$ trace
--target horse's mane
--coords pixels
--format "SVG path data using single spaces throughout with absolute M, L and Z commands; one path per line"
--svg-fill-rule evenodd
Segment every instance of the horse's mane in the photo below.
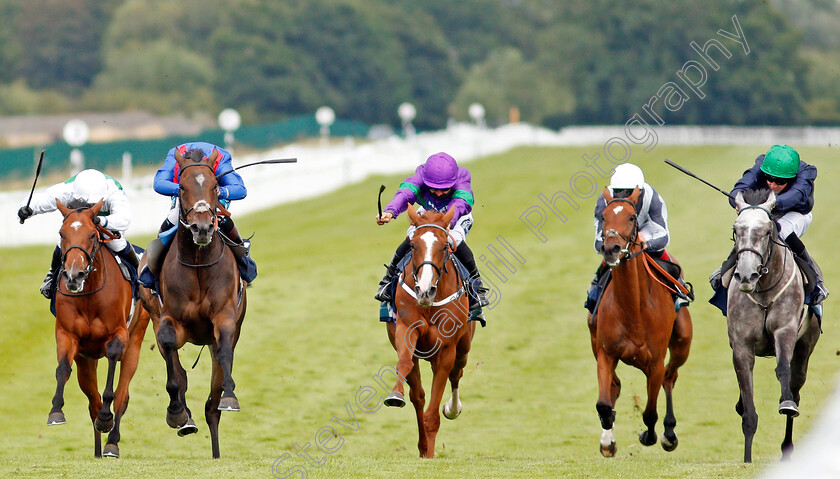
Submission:
M 768 200 L 771 190 L 767 188 L 760 188 L 756 189 L 749 189 L 743 192 L 743 199 L 747 204 L 755 206 L 756 205 L 760 205 L 764 203 Z

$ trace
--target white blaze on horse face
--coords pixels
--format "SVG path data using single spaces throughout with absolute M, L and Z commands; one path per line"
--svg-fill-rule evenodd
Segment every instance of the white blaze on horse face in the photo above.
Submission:
M 421 269 L 418 276 L 418 282 L 417 286 L 424 292 L 429 290 L 432 286 L 433 274 L 433 269 L 429 264 L 425 264 Z M 425 233 L 420 238 L 425 242 L 426 246 L 425 256 L 423 261 L 432 262 L 432 257 L 433 245 L 437 242 L 437 238 L 434 233 L 429 231 Z
M 203 186 L 204 180 L 205 182 L 205 178 L 204 174 L 198 174 L 195 178 L 196 182 L 200 185 L 198 186 Z
M 622 210 L 623 212 L 624 207 L 622 206 L 618 206 L 613 209 L 614 214 L 618 215 Z
M 78 231 L 82 224 L 81 222 L 77 220 L 70 224 L 71 227 Z

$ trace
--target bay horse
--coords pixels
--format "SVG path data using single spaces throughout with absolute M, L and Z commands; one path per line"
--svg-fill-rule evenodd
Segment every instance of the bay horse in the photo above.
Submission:
M 804 304 L 805 295 L 802 276 L 790 249 L 778 239 L 778 231 L 771 215 L 776 199 L 775 194 L 768 189 L 740 191 L 735 198 L 738 215 L 733 225 L 737 262 L 728 284 L 727 301 L 727 324 L 734 365 L 740 391 L 736 412 L 742 417 L 742 428 L 745 440 L 744 463 L 752 462 L 752 441 L 757 428 L 758 416 L 754 405 L 753 374 L 755 356 L 776 357 L 776 375 L 781 387 L 779 413 L 786 416 L 786 431 L 781 447 L 783 460 L 789 459 L 793 449 L 793 420 L 799 413 L 800 391 L 806 380 L 808 363 L 820 334 L 819 322 L 809 307 Z
M 621 389 L 621 383 L 616 373 L 618 360 L 640 369 L 647 377 L 647 402 L 641 418 L 648 429 L 640 432 L 639 441 L 647 447 L 656 443 L 657 401 L 660 387 L 664 389 L 666 397 L 666 414 L 663 421 L 664 431 L 661 444 L 666 451 L 673 451 L 678 445 L 672 393 L 678 374 L 678 369 L 688 358 L 693 331 L 690 313 L 685 306 L 675 313 L 675 303 L 670 291 L 650 274 L 645 266 L 646 257 L 639 231 L 636 205 L 642 191 L 637 187 L 628 198 L 613 198 L 608 189 L 602 193 L 607 205 L 603 213 L 604 242 L 601 251 L 605 263 L 611 268 L 612 279 L 606 286 L 594 318 L 589 314 L 589 325 L 592 350 L 596 359 L 599 394 L 596 407 L 603 430 L 599 448 L 604 457 L 615 456 L 616 445 L 613 429 L 615 414 L 614 408 Z M 665 353 L 669 353 L 668 362 L 665 366 Z
M 94 221 L 103 204 L 102 199 L 92 207 L 69 208 L 57 200 L 56 205 L 64 218 L 59 232 L 61 253 L 60 268 L 55 277 L 57 282 L 55 302 L 56 322 L 55 330 L 58 366 L 56 370 L 57 385 L 47 425 L 60 425 L 66 422 L 62 409 L 64 405 L 64 388 L 72 370 L 71 362 L 76 361 L 79 387 L 88 398 L 90 415 L 94 428 L 94 455 L 102 458 L 101 433 L 109 433 L 103 456 L 119 458 L 120 422 L 129 402 L 129 384 L 137 368 L 146 322 L 136 321 L 127 324 L 133 298 L 131 284 L 124 279 L 113 254 L 101 245 L 110 238 L 110 233 L 99 227 Z M 100 397 L 97 384 L 97 363 L 101 357 L 107 358 L 108 368 L 105 389 Z M 114 387 L 115 368 L 119 360 L 120 370 L 116 393 Z M 138 303 L 134 316 L 143 314 L 142 307 Z M 114 414 L 110 413 L 113 402 Z
M 179 358 L 178 350 L 186 343 L 209 346 L 212 362 L 210 395 L 205 404 L 205 419 L 210 431 L 213 458 L 220 458 L 218 429 L 222 411 L 239 411 L 240 407 L 234 391 L 235 385 L 232 375 L 234 352 L 245 315 L 247 305 L 245 286 L 240 280 L 238 265 L 231 250 L 221 238 L 218 229 L 219 188 L 213 167 L 220 153 L 215 149 L 210 157 L 204 157 L 202 150 L 191 150 L 182 155 L 176 151 L 175 156 L 179 169 L 179 226 L 161 267 L 159 299 L 146 288 L 141 288 L 141 297 L 151 316 L 159 350 L 166 363 L 167 378 L 166 387 L 170 400 L 165 421 L 182 436 L 198 432 L 190 410 L 186 404 L 187 376 Z
M 397 352 L 397 381 L 392 391 L 384 400 L 385 406 L 400 407 L 405 406 L 403 382 L 407 382 L 410 389 L 410 399 L 415 409 L 419 433 L 418 449 L 421 457 L 433 458 L 436 435 L 440 426 L 440 405 L 448 377 L 451 386 L 452 396 L 443 408 L 444 417 L 455 420 L 462 411 L 462 404 L 459 397 L 459 382 L 463 374 L 475 329 L 475 323 L 469 321 L 468 297 L 457 271 L 448 242 L 448 230 L 455 211 L 451 210 L 444 214 L 429 210 L 420 215 L 410 204 L 408 215 L 415 230 L 411 240 L 412 260 L 403 270 L 395 296 L 397 320 L 386 324 L 390 342 Z M 421 383 L 420 358 L 429 361 L 433 370 L 432 391 L 428 407 L 425 411 L 425 393 Z

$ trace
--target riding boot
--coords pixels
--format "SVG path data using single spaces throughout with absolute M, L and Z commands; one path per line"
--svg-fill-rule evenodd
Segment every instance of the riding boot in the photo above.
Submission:
M 491 303 L 486 296 L 488 289 L 483 286 L 474 256 L 471 250 L 465 242 L 461 242 L 455 250 L 455 255 L 467 269 L 470 276 L 469 281 L 470 288 L 469 301 L 469 307 L 471 311 L 487 306 Z
M 393 298 L 391 292 L 391 284 L 394 278 L 398 274 L 397 266 L 400 261 L 408 252 L 410 248 L 410 243 L 407 237 L 397 248 L 390 264 L 385 265 L 386 269 L 385 275 L 380 282 L 376 293 L 374 297 L 377 300 L 383 302 L 392 302 Z
M 733 247 L 728 257 L 717 270 L 712 273 L 709 278 L 710 285 L 713 291 L 715 291 L 723 287 L 721 278 L 728 270 L 734 267 L 737 261 L 736 249 Z
M 118 253 L 119 257 L 132 266 L 137 270 L 139 267 L 139 260 L 134 249 L 130 243 L 128 243 L 125 248 Z
M 810 255 L 801 240 L 795 233 L 791 233 L 784 241 L 790 248 L 793 253 L 808 264 L 814 272 L 816 276 L 815 290 L 812 294 L 811 304 L 818 305 L 830 294 L 825 286 L 821 269 Z
M 241 237 L 232 219 L 228 217 L 219 223 L 219 228 L 221 231 L 233 244 L 230 245 L 233 252 L 238 262 L 243 257 L 249 254 L 250 246 L 250 241 L 244 240 Z
M 40 288 L 41 293 L 46 299 L 51 299 L 53 290 L 52 286 L 55 274 L 59 266 L 61 258 L 61 250 L 57 245 L 53 252 L 50 269 L 46 275 L 43 283 Z
M 590 284 L 587 290 L 587 297 L 584 305 L 586 309 L 590 311 L 590 313 L 594 313 L 594 309 L 603 290 L 603 285 L 600 284 L 605 274 L 609 267 L 602 261 L 597 269 L 593 279 Z
M 175 226 L 173 223 L 172 224 L 168 218 L 162 222 L 162 223 L 159 230 L 159 234 L 169 230 Z

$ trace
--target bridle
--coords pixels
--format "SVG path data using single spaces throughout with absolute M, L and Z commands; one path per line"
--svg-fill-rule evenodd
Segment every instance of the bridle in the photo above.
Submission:
M 441 268 L 432 261 L 423 261 L 418 265 L 413 267 L 412 275 L 415 285 L 417 284 L 417 271 L 425 265 L 430 265 L 437 273 L 437 278 L 434 283 L 433 287 L 437 289 L 439 283 L 444 273 L 448 273 L 447 264 L 449 261 L 452 253 L 448 246 L 447 247 L 444 254 L 443 267 Z M 414 233 L 416 236 L 419 229 L 424 228 L 433 228 L 438 229 L 444 232 L 445 237 L 448 237 L 448 230 L 441 226 L 434 224 L 424 224 L 416 227 Z
M 63 272 L 67 254 L 74 249 L 79 249 L 84 255 L 87 261 L 87 265 L 84 270 L 80 273 L 86 281 L 90 274 L 97 269 L 94 265 L 96 256 L 100 249 L 102 244 L 100 234 L 101 232 L 99 227 L 96 227 L 97 234 L 94 237 L 94 244 L 90 252 L 79 244 L 70 245 L 66 250 L 62 248 L 60 260 L 60 267 L 56 274 L 56 278 L 59 278 Z M 92 294 L 102 289 L 107 282 L 107 276 L 98 289 L 84 293 L 68 293 L 62 292 L 60 288 L 56 286 L 56 290 L 67 296 L 82 296 Z M 71 214 L 80 212 L 87 209 L 92 209 L 89 207 L 81 207 L 75 209 L 67 214 L 63 219 L 62 224 L 66 223 L 67 219 Z M 107 267 L 104 273 L 107 275 Z
M 772 243 L 780 244 L 772 238 L 775 236 L 775 227 L 771 226 L 770 230 L 768 233 L 769 239 L 767 243 L 766 251 L 762 252 L 750 247 L 745 248 L 741 248 L 736 251 L 736 264 L 739 259 L 741 254 L 747 252 L 752 253 L 758 256 L 760 260 L 757 271 L 760 279 L 756 282 L 760 282 L 763 277 L 769 273 L 769 269 L 766 265 L 770 263 L 773 253 Z M 750 205 L 740 209 L 738 215 L 749 209 L 757 209 L 766 213 L 772 224 L 773 223 L 770 211 L 758 205 Z M 783 275 L 780 275 L 776 282 L 771 286 L 762 290 L 756 290 L 755 293 L 760 293 L 768 291 L 772 289 L 780 282 Z M 736 235 L 733 227 L 733 241 L 735 241 Z
M 185 210 L 181 195 L 183 189 L 179 180 L 178 200 L 179 206 L 179 222 L 185 228 L 189 229 L 191 226 L 187 221 L 188 215 L 195 210 L 197 206 L 201 207 L 206 204 L 213 216 L 213 234 L 218 233 L 218 217 L 215 210 L 219 207 L 218 194 L 216 198 L 216 205 L 211 207 L 209 203 L 203 200 L 197 202 L 192 206 Z M 179 250 L 177 257 L 177 261 L 183 266 L 194 268 L 210 267 L 220 262 L 224 256 L 225 249 L 221 247 L 219 257 L 213 261 L 208 263 L 194 264 L 185 262 L 181 259 Z M 187 168 L 195 166 L 203 166 L 209 168 L 215 177 L 215 173 L 210 165 L 202 163 L 192 163 L 181 167 L 180 174 L 183 178 L 183 173 Z
M 627 203 L 633 210 L 633 214 L 630 219 L 633 223 L 633 227 L 629 237 L 622 234 L 614 230 L 609 230 L 609 232 L 604 232 L 604 237 L 611 236 L 617 236 L 624 240 L 626 243 L 620 254 L 620 259 L 623 260 L 627 259 L 628 260 L 640 255 L 643 251 L 642 249 L 635 253 L 631 253 L 630 250 L 631 245 L 633 246 L 640 245 L 637 241 L 639 230 L 638 217 L 636 208 L 633 202 L 626 198 L 614 198 L 606 203 L 605 209 L 614 203 L 621 202 Z

